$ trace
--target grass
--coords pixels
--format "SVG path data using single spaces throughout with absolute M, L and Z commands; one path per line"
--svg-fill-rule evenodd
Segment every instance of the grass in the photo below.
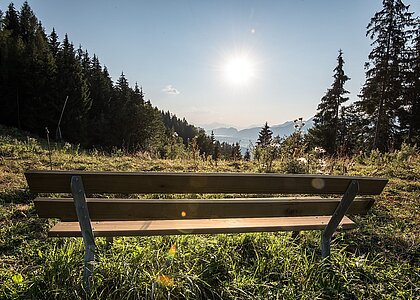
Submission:
M 104 238 L 97 239 L 98 250 L 91 299 L 328 299 L 419 299 L 420 289 L 420 155 L 412 148 L 404 146 L 402 150 L 384 155 L 376 152 L 351 158 L 328 160 L 318 167 L 316 159 L 308 169 L 333 174 L 383 176 L 389 178 L 390 182 L 368 215 L 353 217 L 359 225 L 355 230 L 336 233 L 332 245 L 332 261 L 329 269 L 322 266 L 320 248 L 320 231 L 302 232 L 296 239 L 286 232 L 268 233 L 117 238 L 109 248 Z M 36 214 L 32 202 L 34 196 L 29 193 L 22 173 L 27 169 L 50 169 L 48 147 L 43 139 L 33 137 L 21 131 L 0 126 L 0 299 L 77 299 L 82 296 L 81 283 L 84 250 L 81 239 L 74 238 L 56 239 L 46 237 L 47 231 L 53 220 L 39 219 Z M 153 159 L 145 155 L 125 155 L 120 152 L 105 154 L 98 151 L 85 151 L 76 146 L 52 144 L 53 169 L 144 171 L 256 172 L 260 168 L 256 162 L 220 162 L 216 165 L 208 160 L 193 161 L 186 159 L 165 160 Z M 286 172 L 283 161 L 274 161 L 273 172 Z

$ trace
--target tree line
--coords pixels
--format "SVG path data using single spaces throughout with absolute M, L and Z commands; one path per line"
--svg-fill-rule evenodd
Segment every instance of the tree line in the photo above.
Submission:
M 372 48 L 365 66 L 366 80 L 359 95 L 359 100 L 348 106 L 343 105 L 348 99 L 349 92 L 343 87 L 350 78 L 344 72 L 344 64 L 343 53 L 340 49 L 333 75 L 334 80 L 331 86 L 322 98 L 314 119 L 314 127 L 310 129 L 306 139 L 313 145 L 320 146 L 330 155 L 349 155 L 362 151 L 376 149 L 383 152 L 399 148 L 402 143 L 419 144 L 420 140 L 420 19 L 400 0 L 383 0 L 383 8 L 372 17 L 367 27 L 366 36 L 370 38 Z
M 18 11 L 11 2 L 5 12 L 0 11 L 0 123 L 16 127 L 44 136 L 47 128 L 52 138 L 79 144 L 85 147 L 96 147 L 104 150 L 121 149 L 129 152 L 146 151 L 158 154 L 163 157 L 172 156 L 170 152 L 180 148 L 185 151 L 194 142 L 201 155 L 213 155 L 212 140 L 202 129 L 196 127 L 168 112 L 161 111 L 146 100 L 141 86 L 136 83 L 132 88 L 123 72 L 114 84 L 111 79 L 106 66 L 102 64 L 96 54 L 92 56 L 80 46 L 76 50 L 66 33 L 62 42 L 54 29 L 47 35 L 41 23 L 26 1 Z M 234 147 L 226 144 L 225 148 Z

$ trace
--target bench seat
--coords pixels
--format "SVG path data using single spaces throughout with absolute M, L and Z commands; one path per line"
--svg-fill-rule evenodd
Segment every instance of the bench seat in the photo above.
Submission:
M 331 216 L 307 216 L 305 217 L 279 217 L 257 218 L 234 218 L 212 219 L 160 220 L 136 221 L 91 221 L 92 229 L 95 237 L 136 236 L 174 235 L 191 234 L 211 234 L 234 233 L 259 232 L 293 231 L 310 230 L 323 230 L 331 219 Z M 51 228 L 48 234 L 51 237 L 82 237 L 79 222 L 60 222 Z M 356 224 L 351 220 L 345 216 L 340 223 L 341 228 L 346 229 L 356 228 Z

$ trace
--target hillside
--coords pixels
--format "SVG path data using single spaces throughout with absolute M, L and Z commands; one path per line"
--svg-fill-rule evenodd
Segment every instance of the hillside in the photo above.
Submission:
M 320 261 L 320 232 L 303 232 L 295 239 L 287 232 L 246 234 L 119 238 L 107 250 L 105 239 L 98 238 L 98 260 L 95 267 L 93 299 L 161 299 L 165 298 L 212 299 L 415 299 L 419 295 L 420 269 L 420 156 L 414 149 L 404 146 L 403 150 L 382 155 L 377 152 L 348 159 L 326 160 L 321 171 L 332 174 L 371 175 L 387 177 L 390 182 L 368 215 L 354 218 L 360 226 L 355 230 L 337 232 L 332 245 L 332 263 L 330 268 L 325 268 Z M 26 169 L 50 169 L 47 141 L 15 129 L 0 125 L 0 299 L 79 299 L 84 250 L 81 239 L 72 238 L 62 239 L 46 238 L 46 232 L 53 221 L 36 217 L 32 201 L 34 196 L 28 192 L 23 173 Z M 124 155 L 120 150 L 106 155 L 95 150 L 87 151 L 70 144 L 52 144 L 52 168 L 57 169 L 140 171 L 195 171 L 254 172 L 258 170 L 257 162 L 221 162 L 216 166 L 210 160 L 159 160 L 137 155 Z M 274 172 L 285 172 L 282 161 L 274 161 Z

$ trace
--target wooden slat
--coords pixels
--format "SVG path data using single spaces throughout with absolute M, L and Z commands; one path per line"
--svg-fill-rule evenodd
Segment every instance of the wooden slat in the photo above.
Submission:
M 215 219 L 173 220 L 133 221 L 113 221 L 91 222 L 95 237 L 126 236 L 142 236 L 165 235 L 200 234 L 233 233 L 258 232 L 290 231 L 313 230 L 322 230 L 331 218 L 327 216 L 321 216 L 317 217 L 287 217 L 265 218 Z M 78 222 L 62 222 L 55 225 L 49 232 L 49 237 L 66 237 L 81 236 L 80 229 Z M 355 227 L 355 223 L 345 216 L 341 223 L 342 228 L 347 229 Z
M 37 193 L 70 193 L 70 178 L 75 175 L 82 176 L 86 193 L 120 193 L 124 194 L 139 193 L 235 193 L 256 194 L 260 193 L 267 194 L 343 194 L 348 186 L 351 180 L 355 179 L 359 181 L 359 195 L 373 195 L 380 194 L 388 180 L 382 178 L 360 177 L 312 175 L 230 173 L 169 173 L 147 172 L 97 172 L 75 171 L 26 171 L 25 175 L 31 191 Z
M 87 199 L 90 218 L 94 220 L 136 220 L 181 219 L 217 218 L 254 217 L 310 216 L 327 215 L 332 215 L 341 199 L 337 198 L 290 198 L 270 198 L 208 199 L 146 200 L 110 199 Z M 37 198 L 34 202 L 39 217 L 50 218 L 57 218 L 67 221 L 76 221 L 77 219 L 73 198 Z M 365 214 L 374 203 L 373 198 L 355 198 L 347 214 Z

